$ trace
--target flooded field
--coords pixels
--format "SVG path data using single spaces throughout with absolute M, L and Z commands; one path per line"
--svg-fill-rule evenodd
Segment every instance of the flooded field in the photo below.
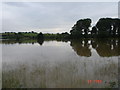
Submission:
M 82 40 L 61 41 L 44 41 L 38 42 L 34 40 L 26 41 L 16 41 L 4 40 L 0 43 L 2 46 L 2 87 L 5 88 L 114 88 L 118 87 L 118 58 L 120 55 L 120 46 L 120 40 L 118 39 L 80 39 Z

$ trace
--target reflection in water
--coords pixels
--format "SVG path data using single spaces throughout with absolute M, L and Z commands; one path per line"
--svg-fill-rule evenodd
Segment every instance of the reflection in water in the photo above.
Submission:
M 2 40 L 0 43 L 5 44 L 17 44 L 15 43 L 22 44 L 32 44 L 37 43 L 37 40 L 33 39 L 28 39 L 26 40 Z
M 90 44 L 89 46 L 88 41 L 87 39 L 85 40 L 81 40 L 77 41 L 79 40 L 75 41 L 77 40 L 72 40 L 70 45 L 71 45 L 74 50 L 75 50 L 78 55 L 83 56 L 87 56 L 87 57 L 91 56 L 91 53 L 89 48 Z
M 35 43 L 39 43 L 41 46 L 44 42 L 44 39 L 38 39 L 40 40 L 32 39 L 29 39 L 25 40 L 4 40 L 0 41 L 0 43 L 5 44 L 17 44 L 15 43 L 22 44 L 33 44 L 34 46 Z
M 71 45 L 74 50 L 77 54 L 81 56 L 85 56 L 90 57 L 91 56 L 91 52 L 90 47 L 91 45 L 94 50 L 95 48 L 97 52 L 101 57 L 105 57 L 116 56 L 120 55 L 120 46 L 119 48 L 120 44 L 120 40 L 118 39 L 81 39 L 83 40 L 79 40 L 75 41 L 77 40 L 72 40 L 70 45 Z
M 11 41 L 7 42 L 7 40 L 3 40 L 2 45 L 3 52 L 2 54 L 3 59 L 2 66 L 3 64 L 2 79 L 2 87 L 5 88 L 97 88 L 111 88 L 118 87 L 118 56 L 120 56 L 120 52 L 117 50 L 120 50 L 118 46 L 120 45 L 120 40 L 118 39 L 87 39 L 83 39 L 79 40 L 72 40 L 67 42 L 57 41 L 38 41 L 34 40 L 26 41 L 20 41 L 22 42 L 18 44 L 14 44 L 19 42 L 17 41 Z M 102 80 L 101 84 L 94 83 L 88 84 L 87 80 Z M 39 43 L 40 45 L 36 44 Z
M 37 42 L 41 45 L 44 43 L 44 39 L 38 39 Z
M 100 56 L 106 57 L 106 56 L 110 57 L 111 56 L 116 56 L 120 55 L 120 50 L 119 52 L 120 48 L 119 50 L 120 42 L 120 40 L 110 39 L 111 40 L 107 39 L 109 40 L 104 40 L 100 41 L 102 40 L 97 41 L 97 43 L 98 47 L 96 49 Z
M 105 39 L 85 39 L 75 40 L 71 40 L 70 47 L 71 45 L 73 49 L 79 56 L 83 56 L 90 57 L 91 55 L 91 45 L 92 47 L 92 48 L 96 50 L 98 54 L 102 57 L 105 57 L 116 56 L 120 55 L 120 46 L 119 48 L 120 44 L 120 39 L 107 39 L 103 38 Z M 38 44 L 43 45 L 44 41 L 44 39 L 40 39 L 42 40 L 18 40 L 20 41 L 14 40 L 2 40 L 2 42 L 0 42 L 0 43 L 5 44 L 17 44 L 15 43 L 22 44 L 31 44 L 40 43 Z M 67 41 L 66 42 L 67 44 Z

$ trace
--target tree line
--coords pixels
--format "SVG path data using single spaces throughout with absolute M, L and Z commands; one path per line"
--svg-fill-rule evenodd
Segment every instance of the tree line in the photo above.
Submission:
M 104 38 L 109 37 L 120 37 L 120 19 L 118 18 L 100 18 L 96 24 L 94 25 L 96 26 L 91 27 L 92 20 L 89 18 L 85 19 L 82 19 L 78 20 L 74 26 L 72 27 L 69 33 L 68 32 L 53 34 L 47 33 L 43 34 L 42 32 L 38 33 L 33 31 L 29 32 L 17 32 L 19 33 L 13 32 L 9 32 L 1 33 L 0 36 L 2 36 L 3 39 L 18 39 L 16 40 L 23 39 L 70 39 L 85 38 L 101 38 L 106 37 Z
M 61 39 L 59 40 L 64 39 L 68 39 L 69 37 L 69 33 L 66 32 L 62 33 L 52 34 L 54 33 L 44 33 L 44 34 L 41 32 L 39 33 L 31 31 L 32 32 L 10 32 L 0 33 L 1 38 L 0 36 L 0 38 L 5 39 L 14 39 L 18 40 L 23 39 L 56 39 L 58 40 Z
M 112 19 L 114 18 L 103 18 L 99 19 L 99 20 L 96 24 L 96 25 L 91 28 L 93 29 L 90 29 L 92 21 L 90 18 L 86 18 L 88 19 L 82 19 L 78 20 L 74 26 L 73 26 L 71 31 L 70 29 L 70 37 L 72 38 L 87 37 L 116 37 L 120 36 L 120 19 L 116 18 Z

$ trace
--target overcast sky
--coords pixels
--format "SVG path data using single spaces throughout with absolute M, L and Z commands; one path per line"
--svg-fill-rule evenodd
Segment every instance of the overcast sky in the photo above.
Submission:
M 2 5 L 2 11 L 3 15 L 2 20 L 3 27 L 2 32 L 11 31 L 17 32 L 22 31 L 33 31 L 46 33 L 69 32 L 71 28 L 76 22 L 77 20 L 87 18 L 91 18 L 93 22 L 92 23 L 93 26 L 99 19 L 99 18 L 108 17 L 117 18 L 118 16 L 118 3 L 116 2 L 102 2 L 104 3 L 96 2 L 73 2 L 75 3 L 71 2 L 49 2 L 12 2 L 4 2 Z

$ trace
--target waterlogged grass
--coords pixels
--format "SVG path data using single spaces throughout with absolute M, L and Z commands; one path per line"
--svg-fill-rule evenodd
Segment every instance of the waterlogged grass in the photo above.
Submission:
M 0 68 L 0 90 L 2 87 L 2 70 Z
M 37 63 L 29 64 L 31 65 L 25 64 L 18 64 L 16 68 L 12 69 L 9 68 L 13 66 L 11 66 L 7 65 L 3 67 L 8 67 L 3 69 L 3 81 L 2 79 L 3 86 L 1 87 L 6 88 L 102 88 L 111 88 L 118 87 L 117 84 L 118 84 L 116 79 L 118 75 L 116 70 L 117 70 L 118 67 L 117 66 L 114 62 L 112 62 L 105 64 L 102 66 L 101 67 L 97 65 L 92 66 L 92 64 L 88 61 L 81 62 L 79 61 L 67 61 L 62 63 L 58 63 L 52 64 L 47 62 Z M 103 81 L 101 84 L 95 83 L 88 84 L 87 80 L 94 80 L 98 79 Z M 94 68 L 93 69 L 91 72 L 90 67 Z

